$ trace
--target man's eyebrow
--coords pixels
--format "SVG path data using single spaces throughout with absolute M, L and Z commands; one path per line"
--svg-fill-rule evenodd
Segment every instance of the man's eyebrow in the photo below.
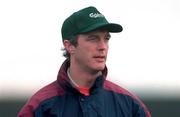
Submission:
M 87 37 L 89 38 L 94 37 L 100 37 L 96 34 L 89 34 Z
M 89 38 L 94 37 L 99 37 L 99 35 L 95 33 L 96 34 L 92 33 L 87 33 L 87 37 Z M 103 36 L 107 37 L 111 37 L 111 34 L 108 32 Z

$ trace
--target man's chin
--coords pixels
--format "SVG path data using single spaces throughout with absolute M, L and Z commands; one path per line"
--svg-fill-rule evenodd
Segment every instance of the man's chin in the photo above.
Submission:
M 96 67 L 98 68 L 94 68 L 91 72 L 94 74 L 100 73 L 99 72 L 104 70 L 105 67 Z
M 91 65 L 93 70 L 97 72 L 104 70 L 105 66 L 105 62 L 101 62 L 103 63 L 96 63 L 92 65 L 94 66 Z
M 100 65 L 96 67 L 97 72 L 98 71 L 100 71 L 104 70 L 105 66 L 105 63 L 104 65 Z

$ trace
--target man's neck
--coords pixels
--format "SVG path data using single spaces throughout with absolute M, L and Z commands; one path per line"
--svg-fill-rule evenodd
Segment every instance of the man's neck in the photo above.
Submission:
M 102 74 L 102 73 L 101 71 L 97 72 L 91 73 L 83 69 L 78 68 L 72 65 L 71 64 L 69 70 L 69 74 L 71 77 L 71 81 L 72 79 L 74 83 L 75 81 L 75 84 L 81 87 L 91 88 L 95 81 L 98 76 Z

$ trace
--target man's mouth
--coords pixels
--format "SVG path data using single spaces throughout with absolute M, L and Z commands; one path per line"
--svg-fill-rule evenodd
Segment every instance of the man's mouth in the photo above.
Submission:
M 94 58 L 99 62 L 104 62 L 106 58 L 105 56 L 96 56 L 92 57 Z

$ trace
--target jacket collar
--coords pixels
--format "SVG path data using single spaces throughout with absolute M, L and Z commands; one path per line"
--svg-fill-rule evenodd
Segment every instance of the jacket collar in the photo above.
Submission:
M 70 63 L 69 59 L 66 59 L 63 63 L 59 71 L 57 76 L 57 80 L 60 85 L 61 86 L 66 89 L 68 88 L 72 89 L 72 87 L 70 83 L 70 81 L 67 74 L 67 69 L 69 68 L 70 64 Z M 105 79 L 106 79 L 107 73 L 107 67 L 104 67 L 106 68 L 102 71 L 102 75 L 98 77 L 97 78 L 92 88 L 93 89 L 97 88 L 98 87 L 102 87 L 103 84 Z

